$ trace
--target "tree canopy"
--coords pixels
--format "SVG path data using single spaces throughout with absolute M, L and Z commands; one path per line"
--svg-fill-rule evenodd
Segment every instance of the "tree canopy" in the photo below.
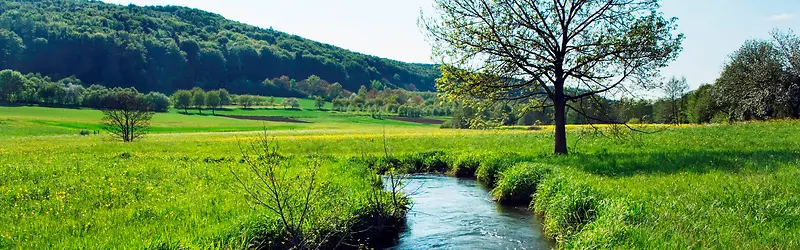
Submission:
M 219 15 L 189 8 L 172 6 L 124 6 L 97 1 L 55 0 L 36 1 L 24 0 L 20 1 L 0 1 L 0 68 L 13 69 L 24 73 L 35 72 L 56 79 L 74 76 L 90 84 L 98 84 L 110 87 L 134 87 L 142 91 L 154 91 L 169 93 L 178 89 L 190 89 L 197 86 L 206 89 L 224 88 L 237 93 L 253 93 L 259 91 L 263 80 L 287 76 L 294 79 L 305 79 L 312 75 L 340 84 L 345 89 L 356 91 L 359 86 L 379 81 L 389 86 L 404 87 L 410 84 L 422 90 L 434 90 L 434 80 L 440 72 L 432 65 L 406 63 L 357 53 L 270 29 L 265 29 L 229 20 Z
M 500 101 L 519 101 L 554 107 L 555 133 L 555 153 L 567 153 L 565 131 L 566 107 L 594 119 L 601 119 L 604 117 L 593 117 L 571 103 L 582 102 L 611 90 L 623 91 L 635 87 L 655 87 L 657 82 L 653 81 L 661 68 L 676 57 L 681 48 L 683 34 L 673 34 L 676 28 L 675 19 L 666 19 L 659 11 L 658 0 L 630 1 L 626 0 L 435 0 L 436 14 L 421 19 L 422 25 L 427 29 L 434 46 L 434 54 L 443 63 L 443 76 L 437 86 L 448 97 L 467 103 L 496 103 Z

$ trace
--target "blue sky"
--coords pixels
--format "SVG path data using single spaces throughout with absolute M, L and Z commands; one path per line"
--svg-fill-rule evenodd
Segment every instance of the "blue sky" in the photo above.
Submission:
M 430 12 L 433 1 L 427 0 L 257 0 L 104 0 L 111 3 L 145 5 L 175 5 L 192 7 L 220 14 L 230 19 L 266 28 L 271 28 L 362 53 L 409 62 L 430 62 L 430 48 L 417 24 L 421 9 Z M 728 56 L 749 39 L 768 39 L 770 31 L 776 28 L 784 30 L 791 29 L 800 32 L 800 1 L 794 0 L 664 0 L 661 7 L 665 15 L 678 17 L 678 31 L 685 34 L 684 49 L 679 58 L 661 72 L 665 76 L 685 76 L 693 89 L 703 83 L 712 83 L 717 77 Z

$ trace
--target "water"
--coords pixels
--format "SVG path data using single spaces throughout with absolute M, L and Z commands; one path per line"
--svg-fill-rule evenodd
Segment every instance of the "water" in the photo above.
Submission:
M 553 242 L 547 240 L 542 232 L 541 221 L 523 207 L 506 207 L 493 202 L 487 189 L 475 181 L 435 175 L 410 176 L 406 181 L 405 191 L 411 194 L 414 204 L 407 217 L 407 229 L 401 234 L 398 244 L 393 249 L 549 249 L 554 248 Z

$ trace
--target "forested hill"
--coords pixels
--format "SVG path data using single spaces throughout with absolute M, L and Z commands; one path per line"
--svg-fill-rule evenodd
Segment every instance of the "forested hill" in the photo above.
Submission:
M 124 6 L 94 1 L 60 0 L 32 1 L 15 1 L 1 0 L 0 5 L 0 68 L 8 68 L 27 73 L 40 73 L 58 79 L 74 75 L 85 83 L 104 85 L 110 87 L 135 87 L 141 91 L 157 91 L 166 92 L 198 86 L 207 89 L 225 88 L 242 93 L 259 91 L 265 79 L 283 76 L 300 80 L 315 75 L 331 83 L 338 82 L 347 90 L 357 91 L 361 85 L 369 86 L 372 80 L 382 81 L 384 86 L 434 91 L 434 80 L 440 73 L 433 65 L 405 63 L 357 53 L 270 29 L 265 29 L 226 19 L 219 15 L 195 9 L 171 6 Z

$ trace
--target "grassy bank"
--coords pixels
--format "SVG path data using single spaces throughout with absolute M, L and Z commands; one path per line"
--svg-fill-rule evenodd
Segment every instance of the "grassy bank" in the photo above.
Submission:
M 399 166 L 414 166 L 416 162 L 423 162 L 423 167 L 411 167 L 406 171 L 444 171 L 457 176 L 477 176 L 478 180 L 495 187 L 492 192 L 499 202 L 517 204 L 530 202 L 530 209 L 544 216 L 546 234 L 559 242 L 562 248 L 612 248 L 629 249 L 676 248 L 793 249 L 800 246 L 800 182 L 796 181 L 800 174 L 800 142 L 795 135 L 800 131 L 800 124 L 789 121 L 671 129 L 650 135 L 630 134 L 614 139 L 587 134 L 570 156 L 553 156 L 516 150 L 509 153 L 503 150 L 443 155 L 429 153 L 401 155 L 387 161 L 397 162 Z M 440 158 L 449 163 L 445 167 L 437 166 Z M 518 146 L 532 146 L 523 141 Z

